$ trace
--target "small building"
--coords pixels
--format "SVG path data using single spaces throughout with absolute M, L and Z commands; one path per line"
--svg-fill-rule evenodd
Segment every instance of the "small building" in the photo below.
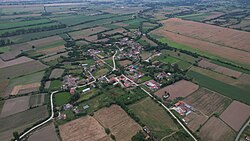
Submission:
M 82 90 L 82 93 L 86 93 L 86 92 L 90 91 L 90 88 L 85 88 L 87 89 Z
M 85 110 L 89 108 L 91 106 L 87 105 L 84 105 L 83 108 Z

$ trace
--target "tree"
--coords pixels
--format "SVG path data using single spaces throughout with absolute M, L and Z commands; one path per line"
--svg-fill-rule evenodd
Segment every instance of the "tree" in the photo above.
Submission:
M 20 139 L 18 132 L 14 131 L 16 132 L 13 132 L 13 134 L 14 140 L 15 140 L 19 141 Z
M 109 136 L 114 140 L 116 140 L 116 137 L 112 134 Z
M 145 141 L 145 135 L 140 131 L 141 132 L 137 132 L 137 134 L 133 136 L 131 140 L 134 141 Z
M 35 49 L 35 47 L 36 46 L 32 45 L 32 49 Z
M 110 134 L 110 129 L 109 128 L 105 128 L 105 132 L 106 134 Z

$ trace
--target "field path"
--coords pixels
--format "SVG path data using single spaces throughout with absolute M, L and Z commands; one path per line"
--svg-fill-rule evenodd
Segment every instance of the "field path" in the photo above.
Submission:
M 170 134 L 162 138 L 161 141 L 165 140 L 164 139 L 169 137 L 175 134 L 176 132 L 177 131 L 173 132 Z
M 250 125 L 250 117 L 249 120 L 247 122 L 241 129 L 237 135 L 237 138 L 236 136 L 235 141 L 239 141 L 240 137 L 245 129 L 246 127 Z

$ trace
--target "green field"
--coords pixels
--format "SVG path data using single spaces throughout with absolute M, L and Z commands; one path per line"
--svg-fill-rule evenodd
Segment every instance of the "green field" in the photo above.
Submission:
M 167 112 L 150 98 L 149 97 L 129 106 L 129 110 L 130 108 L 134 114 L 140 118 L 140 121 L 144 124 L 157 136 L 159 140 L 165 136 L 166 136 L 173 132 L 178 130 L 178 126 L 176 124 Z
M 98 93 L 99 92 L 101 92 L 97 89 L 90 89 L 92 90 L 86 93 L 80 94 L 80 98 L 76 101 L 79 102 L 87 100 L 92 96 Z
M 49 89 L 53 90 L 60 89 L 61 85 L 62 87 L 62 82 L 59 80 L 54 80 L 52 81 L 51 81 Z
M 193 14 L 181 16 L 178 16 L 178 18 L 181 18 L 187 20 L 198 21 L 202 21 L 206 19 L 206 17 L 210 16 L 212 14 L 210 13 L 199 13 L 197 14 Z
M 165 56 L 161 55 L 160 57 L 156 57 L 158 61 L 159 59 L 159 61 L 164 63 L 167 64 L 169 63 L 172 64 L 179 62 L 180 60 L 174 57 L 170 56 Z
M 3 46 L 5 47 L 0 47 L 0 53 L 9 52 L 11 50 L 9 46 Z
M 55 94 L 55 103 L 57 106 L 61 106 L 68 103 L 69 101 L 69 99 L 71 95 L 69 92 L 62 92 Z
M 12 22 L 2 23 L 0 25 L 0 30 L 10 28 L 15 28 L 23 26 L 28 26 L 33 25 L 47 23 L 52 21 L 48 19 L 39 19 L 37 20 L 28 20 L 16 22 Z
M 144 77 L 140 78 L 140 81 L 143 82 L 153 79 L 149 76 L 142 76 Z
M 192 71 L 190 71 L 186 74 L 190 77 L 195 79 L 193 80 L 199 83 L 199 85 L 200 85 L 207 88 L 217 92 L 226 96 L 234 100 L 237 100 L 247 104 L 250 105 L 250 96 L 248 91 L 243 90 L 239 88 L 222 82 L 211 78 L 202 74 Z
M 130 20 L 123 22 L 126 24 L 127 24 L 129 25 L 125 27 L 131 29 L 135 29 L 139 28 L 139 26 L 143 23 L 141 22 L 145 21 L 145 19 L 139 18 L 131 20 Z
M 106 68 L 102 69 L 101 69 L 95 72 L 94 76 L 97 77 L 103 76 L 104 75 L 108 73 L 110 71 Z
M 184 70 L 184 71 L 190 68 L 191 66 L 191 64 L 187 62 L 183 61 L 180 61 L 176 63 L 180 69 Z

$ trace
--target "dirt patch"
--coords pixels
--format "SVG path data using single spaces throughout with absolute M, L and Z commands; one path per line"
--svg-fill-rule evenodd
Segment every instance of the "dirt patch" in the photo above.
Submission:
M 98 120 L 102 126 L 103 125 L 105 127 L 110 129 L 112 134 L 116 137 L 116 140 L 121 141 L 126 141 L 131 140 L 131 139 L 141 128 L 134 120 L 130 118 L 124 110 L 120 107 L 116 105 L 112 105 L 111 107 L 107 108 L 103 108 L 95 113 L 94 114 L 94 118 Z
M 59 52 L 65 51 L 65 46 L 63 45 L 61 45 L 56 47 L 45 49 L 44 49 L 36 51 L 36 53 L 47 54 L 51 54 Z
M 220 118 L 224 121 L 236 131 L 239 131 L 241 127 L 242 127 L 249 117 L 250 115 L 250 106 L 244 104 L 237 101 L 233 101 L 225 111 L 221 114 Z
M 219 94 L 219 93 L 211 91 L 211 90 L 205 88 L 201 88 L 186 98 L 184 101 L 192 106 L 196 109 L 197 109 L 203 113 L 207 116 L 209 116 L 214 113 L 219 113 L 219 114 L 223 112 L 229 105 L 231 103 L 231 99 L 228 98 Z
M 109 31 L 102 33 L 106 35 L 111 35 L 117 33 L 121 33 L 122 34 L 127 32 L 128 31 L 123 28 L 119 28 Z
M 132 62 L 129 60 L 122 60 L 124 61 L 119 61 L 119 64 L 121 64 L 121 66 L 126 67 L 126 66 L 131 64 Z
M 21 93 L 33 91 L 35 89 L 39 88 L 41 84 L 39 83 L 41 82 L 36 82 L 38 83 L 34 83 L 25 85 L 21 85 L 15 86 L 12 90 L 11 94 L 9 95 L 16 95 Z
M 169 99 L 173 99 L 172 100 L 178 97 L 185 97 L 189 95 L 197 90 L 198 90 L 199 86 L 191 82 L 184 80 L 180 80 L 182 81 L 179 81 L 171 85 L 165 87 L 161 89 L 154 93 L 159 97 L 162 98 L 162 97 L 165 93 L 165 91 L 169 93 L 170 93 L 170 95 Z
M 55 78 L 60 78 L 62 75 L 64 71 L 64 69 L 53 69 L 53 71 L 51 73 L 50 78 L 49 76 L 50 79 Z
M 224 13 L 218 12 L 212 12 L 214 13 L 210 13 L 212 14 L 208 16 L 204 19 L 206 20 L 209 20 L 214 19 L 223 15 L 224 15 Z
M 187 123 L 188 128 L 194 132 L 198 131 L 196 130 L 199 129 L 201 125 L 205 123 L 208 118 L 208 117 L 203 115 L 197 111 L 198 112 L 193 112 L 184 118 L 185 120 L 188 124 Z
M 210 62 L 205 60 L 202 60 L 198 62 L 198 66 L 200 66 L 200 67 L 213 70 L 218 67 L 218 65 L 211 63 Z
M 5 62 L 0 59 L 0 68 L 3 68 L 11 66 L 20 64 L 25 63 L 31 61 L 32 61 L 34 60 L 27 57 L 23 56 L 21 57 L 20 57 L 16 59 L 9 61 L 7 61 Z
M 53 123 L 50 124 L 40 129 L 32 134 L 28 139 L 28 141 L 59 141 L 57 134 L 55 130 L 55 128 L 53 124 Z
M 63 141 L 91 141 L 95 140 L 96 141 L 100 141 L 107 136 L 107 135 L 104 130 L 104 128 L 100 125 L 96 119 L 90 116 L 87 116 L 80 118 L 67 123 L 63 125 L 59 126 L 61 136 Z M 112 140 L 110 139 L 109 139 L 110 141 Z
M 250 33 L 242 31 L 230 29 L 212 25 L 196 22 L 191 21 L 183 20 L 176 18 L 172 18 L 161 22 L 166 25 L 168 25 L 164 27 L 164 30 L 166 30 L 183 35 L 196 38 L 213 43 L 220 45 L 238 49 L 241 49 L 246 51 L 250 51 L 250 42 L 249 37 L 250 39 Z
M 1 118 L 9 116 L 26 110 L 29 108 L 29 102 L 30 96 L 22 96 L 24 97 L 20 97 L 6 100 L 5 102 L 0 116 Z
M 217 141 L 223 141 L 221 140 L 229 141 L 233 141 L 236 135 L 236 133 L 228 126 L 222 121 L 219 118 L 213 117 L 211 118 L 206 123 L 202 128 L 201 128 L 199 133 L 198 134 L 201 138 L 202 140 Z

